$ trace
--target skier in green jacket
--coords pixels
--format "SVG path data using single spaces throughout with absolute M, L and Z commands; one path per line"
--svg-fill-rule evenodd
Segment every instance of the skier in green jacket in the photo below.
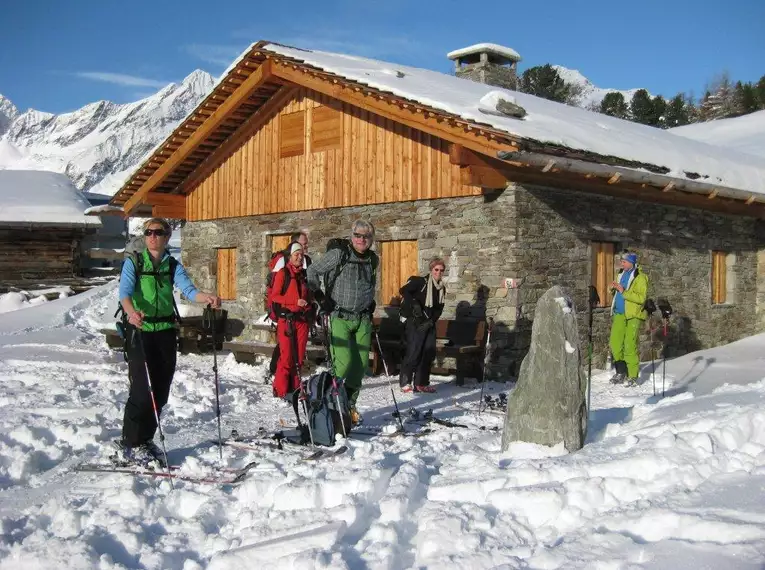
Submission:
M 636 253 L 626 252 L 621 255 L 621 269 L 611 286 L 615 291 L 611 309 L 612 323 L 610 338 L 610 347 L 616 372 L 610 380 L 613 384 L 620 384 L 626 381 L 629 386 L 637 386 L 639 374 L 639 353 L 638 348 L 640 327 L 647 317 L 647 313 L 644 308 L 648 290 L 648 277 L 641 270 L 637 263 L 638 257 Z

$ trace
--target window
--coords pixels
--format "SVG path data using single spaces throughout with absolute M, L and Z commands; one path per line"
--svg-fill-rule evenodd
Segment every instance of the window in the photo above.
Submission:
M 272 240 L 271 249 L 272 253 L 286 249 L 290 242 L 290 234 L 285 234 L 281 235 L 273 235 Z
M 418 248 L 416 239 L 411 241 L 392 241 L 380 242 L 380 268 L 378 272 L 378 281 L 381 283 L 381 305 L 397 305 L 401 302 L 399 290 L 409 277 L 418 274 Z
M 735 265 L 736 259 L 734 254 L 721 251 L 712 251 L 712 263 L 711 282 L 712 304 L 729 304 L 734 302 L 735 284 Z
M 217 293 L 220 298 L 224 300 L 235 300 L 237 294 L 236 290 L 237 274 L 237 252 L 236 248 L 223 248 L 217 250 Z
M 303 155 L 305 151 L 305 111 L 298 111 L 291 113 L 285 114 L 280 117 L 280 158 Z
M 327 150 L 340 149 L 342 142 L 342 126 L 341 113 L 333 108 L 324 106 L 320 106 L 312 109 L 311 146 L 311 152 L 318 152 Z
M 615 244 L 608 242 L 592 242 L 591 247 L 592 256 L 591 261 L 592 272 L 591 279 L 591 283 L 596 289 L 598 293 L 600 301 L 599 307 L 607 307 L 611 305 L 613 296 L 610 284 L 614 280 L 615 272 L 614 257 L 615 259 Z

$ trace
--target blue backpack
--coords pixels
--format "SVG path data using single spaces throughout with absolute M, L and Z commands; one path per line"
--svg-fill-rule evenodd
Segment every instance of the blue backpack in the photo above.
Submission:
M 350 405 L 347 396 L 343 379 L 335 379 L 330 371 L 324 371 L 303 381 L 301 390 L 296 390 L 291 396 L 293 406 L 298 423 L 297 443 L 309 444 L 313 438 L 313 444 L 330 447 L 335 445 L 335 438 L 337 434 L 347 434 L 351 428 Z M 307 413 L 307 424 L 301 423 L 299 410 L 301 393 L 305 393 L 305 402 Z

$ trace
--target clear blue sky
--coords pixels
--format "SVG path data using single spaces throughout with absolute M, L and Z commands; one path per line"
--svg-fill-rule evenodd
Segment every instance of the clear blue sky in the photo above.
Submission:
M 57 113 L 75 109 L 101 99 L 127 103 L 152 93 L 167 83 L 181 80 L 197 67 L 218 76 L 238 54 L 252 42 L 265 39 L 302 47 L 360 55 L 447 72 L 453 68 L 445 53 L 478 42 L 494 42 L 514 48 L 522 55 L 521 70 L 546 62 L 578 69 L 598 87 L 625 89 L 643 86 L 653 93 L 668 96 L 691 90 L 698 96 L 708 81 L 726 69 L 733 79 L 756 80 L 765 74 L 765 1 L 655 0 L 548 0 L 541 2 L 477 2 L 449 0 L 362 0 L 288 1 L 248 0 L 209 1 L 3 0 L 0 6 L 3 24 L 0 36 L 0 92 L 23 110 L 30 108 Z

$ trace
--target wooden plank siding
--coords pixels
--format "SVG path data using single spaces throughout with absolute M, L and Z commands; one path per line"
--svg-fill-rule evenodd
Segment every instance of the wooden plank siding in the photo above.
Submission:
M 398 305 L 400 301 L 399 289 L 407 281 L 410 276 L 418 275 L 418 245 L 416 240 L 386 241 L 377 243 L 380 249 L 380 268 L 378 278 L 380 285 L 380 305 Z
M 266 121 L 264 125 L 189 193 L 186 204 L 187 219 L 193 221 L 422 199 L 480 195 L 481 188 L 460 183 L 460 167 L 450 163 L 446 141 L 301 87 L 291 100 Z M 304 140 L 296 141 L 295 127 L 297 123 L 304 124 Z M 282 137 L 284 122 L 289 136 L 286 155 Z
M 592 242 L 591 246 L 592 256 L 591 264 L 592 270 L 591 282 L 598 292 L 600 302 L 599 307 L 609 307 L 613 299 L 613 292 L 610 286 L 615 278 L 615 267 L 614 263 L 615 255 L 615 244 L 607 242 Z
M 727 275 L 726 252 L 720 251 L 712 251 L 712 263 L 711 280 L 712 304 L 723 304 L 727 302 Z
M 236 300 L 237 296 L 237 248 L 221 248 L 217 250 L 217 293 L 220 298 L 224 300 Z

